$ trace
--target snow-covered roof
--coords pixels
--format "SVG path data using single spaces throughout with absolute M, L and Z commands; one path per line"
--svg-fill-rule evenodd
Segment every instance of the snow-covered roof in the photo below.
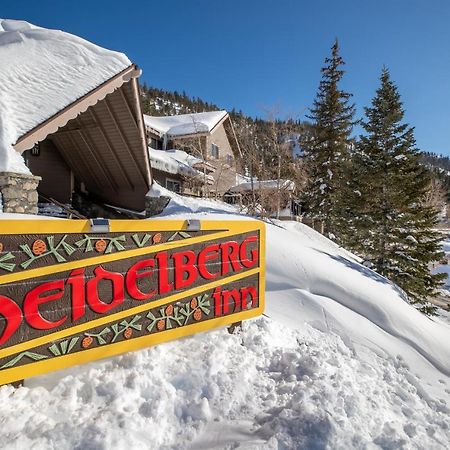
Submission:
M 0 66 L 0 171 L 30 173 L 21 156 L 12 148 L 19 138 L 72 103 L 131 65 L 130 60 L 123 54 L 102 48 L 81 38 L 62 31 L 41 28 L 24 21 L 4 19 L 0 19 L 0 61 L 4 62 Z
M 199 172 L 186 163 L 179 160 L 175 158 L 173 154 L 169 151 L 153 149 L 154 148 L 149 147 L 149 155 L 151 163 L 152 168 L 156 169 L 172 174 L 177 174 L 189 177 L 193 177 L 198 176 Z
M 157 150 L 149 147 L 149 155 L 152 168 L 160 170 L 171 174 L 175 174 L 193 178 L 203 177 L 205 175 L 194 167 L 205 162 L 201 159 L 197 158 L 183 151 L 175 149 L 165 150 Z M 207 175 L 207 180 L 213 180 L 211 176 Z
M 172 137 L 210 132 L 219 122 L 227 116 L 227 111 L 222 110 L 220 111 L 216 111 L 196 113 L 167 116 L 160 116 L 162 117 L 144 115 L 144 121 L 147 127 L 160 134 Z
M 281 181 L 273 180 L 253 180 L 253 190 L 261 190 L 259 189 L 267 190 L 274 190 L 278 188 L 284 191 L 294 191 L 295 187 L 295 183 L 290 180 L 279 180 Z M 248 182 L 244 182 L 230 188 L 228 192 L 244 192 L 251 191 L 252 187 L 252 184 L 249 180 Z
M 185 164 L 191 167 L 193 167 L 198 164 L 200 164 L 204 162 L 204 160 L 196 157 L 184 151 L 177 149 L 169 149 L 165 151 L 165 152 L 173 158 L 180 162 Z

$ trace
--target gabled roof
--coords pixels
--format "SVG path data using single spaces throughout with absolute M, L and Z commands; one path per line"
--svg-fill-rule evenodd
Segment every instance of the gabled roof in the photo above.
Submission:
M 216 111 L 166 116 L 161 117 L 144 115 L 144 120 L 146 127 L 156 134 L 160 136 L 166 135 L 171 138 L 189 135 L 203 134 L 211 132 L 217 125 L 228 117 L 227 111 L 223 110 L 221 111 Z
M 8 63 L 0 65 L 0 171 L 8 171 L 30 173 L 17 152 L 25 150 L 24 145 L 12 148 L 19 143 L 21 138 L 68 106 L 80 99 L 104 83 L 132 66 L 130 61 L 124 54 L 104 49 L 81 38 L 62 31 L 41 28 L 24 21 L 0 19 L 0 60 Z M 73 117 L 66 116 L 66 121 Z

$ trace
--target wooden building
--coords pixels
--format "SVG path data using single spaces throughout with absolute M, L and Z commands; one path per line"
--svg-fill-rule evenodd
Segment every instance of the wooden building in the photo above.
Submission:
M 63 203 L 71 203 L 72 195 L 75 191 L 86 193 L 101 202 L 121 207 L 142 211 L 145 207 L 145 196 L 151 184 L 151 176 L 140 104 L 137 78 L 141 71 L 132 65 L 19 138 L 13 147 L 23 155 L 27 164 L 33 174 L 42 178 L 39 184 L 38 192 L 47 198 Z
M 195 164 L 191 166 L 201 174 L 200 181 L 201 189 L 199 193 L 206 196 L 215 196 L 222 197 L 236 182 L 237 167 L 240 161 L 241 153 L 238 141 L 229 114 L 225 111 L 213 111 L 207 112 L 160 117 L 143 115 L 147 131 L 150 156 L 152 161 L 152 152 L 158 157 L 158 152 L 164 151 L 169 152 L 175 149 L 182 151 L 196 159 Z M 179 177 L 173 182 L 174 174 L 164 170 L 156 169 L 155 176 L 159 183 L 170 189 L 182 192 L 189 190 L 187 180 Z
M 138 81 L 141 71 L 122 53 L 102 48 L 83 39 L 65 32 L 42 28 L 24 21 L 0 19 L 0 60 L 9 62 L 0 66 L 0 189 L 4 212 L 36 213 L 38 197 L 70 205 L 75 194 L 100 205 L 106 204 L 137 211 L 144 211 L 146 203 L 145 199 L 152 181 L 148 155 L 146 133 L 141 109 Z

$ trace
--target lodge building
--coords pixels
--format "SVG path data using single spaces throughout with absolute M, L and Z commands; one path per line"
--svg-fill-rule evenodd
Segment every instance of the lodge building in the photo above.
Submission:
M 165 188 L 179 193 L 220 198 L 236 183 L 237 163 L 241 158 L 240 147 L 229 115 L 225 110 L 163 117 L 142 116 L 138 78 L 142 71 L 123 54 L 104 49 L 68 33 L 38 27 L 23 21 L 0 19 L 0 59 L 11 63 L 0 67 L 0 188 L 3 212 L 39 213 L 54 215 L 55 209 L 85 217 L 104 216 L 127 211 L 128 217 L 142 217 L 156 213 L 154 199 L 147 195 L 154 179 Z
M 142 71 L 122 54 L 101 48 L 82 39 L 64 32 L 36 27 L 26 22 L 11 20 L 0 20 L 0 60 L 11 60 L 11 64 L 0 66 L 0 99 L 4 100 L 0 108 L 0 136 L 5 136 L 0 142 L 0 153 L 3 157 L 3 165 L 0 157 L 0 188 L 4 212 L 36 213 L 38 196 L 46 201 L 64 205 L 71 205 L 76 197 L 87 198 L 94 203 L 140 211 L 145 210 L 145 197 L 152 183 L 146 135 L 140 103 L 138 79 Z M 25 73 L 28 78 L 16 77 L 16 73 Z M 29 74 L 30 66 L 36 70 Z

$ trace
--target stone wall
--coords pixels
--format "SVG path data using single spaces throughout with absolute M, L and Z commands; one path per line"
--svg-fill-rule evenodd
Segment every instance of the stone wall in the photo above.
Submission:
M 27 175 L 9 172 L 0 172 L 0 191 L 2 199 L 3 212 L 8 213 L 38 214 L 38 197 L 37 188 L 41 178 L 33 175 Z
M 170 202 L 170 198 L 165 196 L 156 197 L 152 197 L 148 195 L 147 195 L 145 199 L 146 207 L 146 217 L 151 217 L 161 213 L 168 204 Z

